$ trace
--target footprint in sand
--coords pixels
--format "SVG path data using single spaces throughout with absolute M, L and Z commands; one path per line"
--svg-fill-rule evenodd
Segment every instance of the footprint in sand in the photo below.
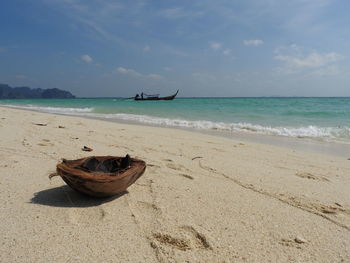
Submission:
M 94 223 L 102 222 L 106 215 L 106 211 L 101 207 L 91 207 L 82 209 L 78 208 L 72 209 L 69 212 L 69 221 L 74 224 L 79 225 L 90 225 Z
M 167 167 L 174 170 L 179 171 L 188 171 L 188 169 L 182 165 L 180 164 L 169 163 L 165 165 L 167 166 Z
M 147 148 L 142 149 L 147 153 L 149 153 L 157 151 L 153 148 L 145 147 Z
M 43 143 L 39 143 L 36 145 L 41 146 L 54 146 L 54 144 L 49 141 L 51 140 L 47 139 L 42 139 Z
M 160 208 L 155 205 L 155 204 L 147 202 L 142 201 L 138 201 L 137 204 L 138 207 L 139 205 L 139 208 L 144 208 L 152 210 L 155 212 L 159 212 L 161 211 Z
M 330 205 L 314 205 L 316 209 L 325 214 L 336 214 L 341 212 L 345 213 L 350 214 L 350 211 L 347 210 L 342 207 L 339 207 L 337 204 L 336 206 Z
M 192 176 L 185 174 L 178 174 L 176 175 L 181 176 L 191 180 L 195 180 L 194 179 Z
M 172 237 L 171 235 L 167 234 L 156 233 L 151 237 L 160 243 L 169 247 L 175 248 L 176 249 L 185 251 L 187 250 L 191 250 L 190 243 L 188 240 L 182 238 Z M 151 247 L 155 249 L 155 248 L 159 247 L 153 242 L 151 242 Z
M 283 238 L 279 243 L 284 246 L 298 248 L 296 249 L 300 249 L 302 248 L 300 244 L 300 243 L 295 242 L 295 240 L 289 239 L 287 239 Z
M 129 206 L 131 211 L 131 216 L 134 218 L 135 222 L 143 228 L 147 226 L 146 228 L 158 229 L 160 227 L 159 222 L 159 221 L 162 217 L 162 210 L 155 204 L 153 200 L 145 201 L 136 201 L 129 200 L 128 203 Z M 148 196 L 149 199 L 153 199 L 152 196 Z M 152 195 L 152 191 L 151 189 L 151 193 Z
M 214 148 L 216 147 L 212 148 L 212 150 L 219 152 L 227 152 L 225 150 L 218 148 Z
M 199 233 L 194 227 L 190 226 L 183 226 L 180 228 L 192 235 L 192 243 L 194 243 L 196 248 L 204 249 L 208 249 L 212 250 L 212 246 L 209 243 L 207 237 L 203 234 Z
M 290 203 L 294 205 L 295 206 L 303 208 L 311 212 L 314 211 L 320 212 L 324 214 L 335 215 L 341 213 L 350 214 L 350 210 L 345 208 L 341 205 L 338 203 L 334 203 L 334 205 L 327 205 L 319 203 L 315 203 L 314 201 L 302 199 L 295 197 L 289 197 L 288 199 L 288 203 Z
M 172 163 L 169 163 L 165 165 L 167 166 L 167 167 L 174 170 L 181 170 L 181 167 Z
M 212 250 L 213 248 L 209 243 L 205 235 L 198 232 L 194 227 L 190 226 L 182 226 L 177 229 L 176 234 L 172 235 L 167 233 L 154 233 L 151 238 L 152 238 L 151 244 L 152 248 L 156 249 L 160 246 L 162 247 L 164 246 L 184 251 L 189 250 L 199 249 Z
M 317 176 L 307 172 L 298 172 L 294 175 L 297 176 L 299 176 L 297 177 L 308 179 L 320 181 L 325 181 L 329 182 L 330 181 L 326 178 L 321 176 Z
M 243 143 L 239 143 L 235 145 L 232 146 L 234 147 L 238 147 L 245 146 L 245 144 Z

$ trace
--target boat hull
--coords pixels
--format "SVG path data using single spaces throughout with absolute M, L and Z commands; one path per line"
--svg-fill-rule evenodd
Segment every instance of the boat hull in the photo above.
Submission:
M 135 97 L 134 100 L 139 101 L 147 101 L 162 100 L 172 100 L 177 96 L 178 92 L 178 90 L 176 93 L 170 96 L 164 97 L 151 97 L 145 98 Z

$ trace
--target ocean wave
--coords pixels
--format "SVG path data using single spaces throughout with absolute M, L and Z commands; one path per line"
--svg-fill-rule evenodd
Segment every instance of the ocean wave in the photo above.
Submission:
M 90 107 L 82 108 L 73 108 L 57 107 L 53 107 L 37 106 L 28 104 L 26 105 L 14 105 L 2 104 L 2 106 L 19 109 L 24 109 L 37 111 L 51 113 L 67 114 L 82 113 L 86 113 L 93 112 L 94 108 L 88 108 Z
M 339 139 L 343 139 L 350 140 L 350 127 L 345 126 L 341 127 L 320 127 L 311 125 L 303 127 L 273 127 L 241 122 L 237 123 L 233 123 L 215 122 L 203 120 L 193 120 L 173 119 L 156 117 L 144 115 L 124 114 L 90 114 L 96 117 L 100 117 L 108 119 L 114 119 L 134 121 L 144 123 L 155 125 L 166 126 L 189 128 L 197 129 L 212 130 L 235 132 L 244 132 L 254 134 L 276 135 L 280 136 L 297 137 Z
M 350 126 L 328 127 L 321 127 L 312 125 L 301 127 L 278 127 L 266 126 L 243 122 L 231 123 L 207 121 L 208 120 L 194 120 L 174 119 L 157 117 L 145 115 L 129 114 L 120 113 L 114 114 L 110 113 L 106 114 L 98 113 L 94 113 L 94 108 L 87 107 L 83 108 L 48 107 L 29 105 L 3 105 L 4 106 L 15 108 L 33 110 L 42 112 L 63 114 L 68 115 L 82 116 L 114 120 L 120 120 L 131 121 L 153 125 L 173 127 L 188 128 L 202 130 L 213 130 L 231 132 L 241 132 L 253 134 L 258 134 L 282 136 L 293 137 L 300 137 L 320 139 L 342 140 L 350 141 Z

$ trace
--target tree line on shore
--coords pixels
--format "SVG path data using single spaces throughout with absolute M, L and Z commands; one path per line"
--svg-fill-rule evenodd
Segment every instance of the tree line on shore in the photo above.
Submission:
M 29 87 L 10 87 L 9 85 L 5 84 L 0 84 L 0 99 L 36 99 L 65 98 L 75 98 L 75 96 L 73 95 L 68 91 L 63 90 L 55 88 L 49 89 L 44 89 L 38 88 L 34 89 Z

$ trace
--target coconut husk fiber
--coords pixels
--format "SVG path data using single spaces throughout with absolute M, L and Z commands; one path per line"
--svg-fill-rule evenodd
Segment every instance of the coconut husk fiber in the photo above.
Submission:
M 146 164 L 143 160 L 132 158 L 128 155 L 124 157 L 112 156 L 92 156 L 75 160 L 67 160 L 63 159 L 61 163 L 57 164 L 56 169 L 56 173 L 50 176 L 60 176 L 69 186 L 75 190 L 88 195 L 96 197 L 106 197 L 115 195 L 124 191 L 140 177 L 144 172 L 146 168 Z

